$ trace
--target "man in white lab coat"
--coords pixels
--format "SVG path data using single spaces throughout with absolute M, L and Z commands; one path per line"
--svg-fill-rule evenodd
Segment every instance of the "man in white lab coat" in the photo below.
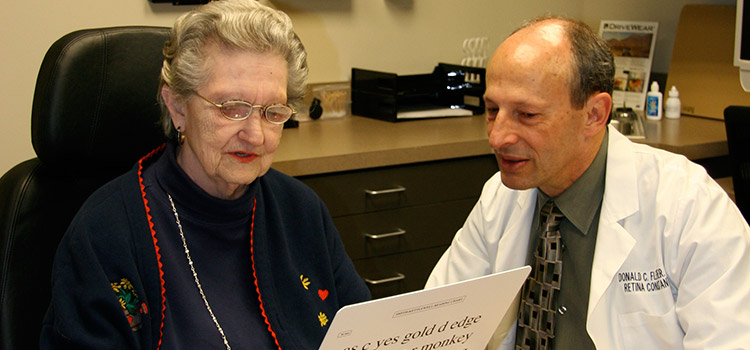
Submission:
M 555 333 L 551 349 L 750 349 L 750 229 L 734 204 L 703 168 L 678 155 L 633 143 L 608 124 L 614 71 L 612 55 L 604 42 L 583 23 L 563 18 L 539 18 L 516 31 L 499 46 L 488 65 L 485 99 L 488 136 L 501 170 L 485 184 L 480 199 L 427 281 L 427 288 L 530 264 L 539 234 L 539 212 L 545 202 L 553 200 L 565 216 L 561 226 L 563 249 L 562 280 L 555 313 Z M 509 311 L 489 347 L 493 349 L 515 349 L 518 309 L 517 305 Z

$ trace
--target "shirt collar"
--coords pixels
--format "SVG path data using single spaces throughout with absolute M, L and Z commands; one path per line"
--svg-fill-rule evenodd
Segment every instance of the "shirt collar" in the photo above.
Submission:
M 585 235 L 588 231 L 593 219 L 599 208 L 603 199 L 607 152 L 608 138 L 608 130 L 607 130 L 596 156 L 589 168 L 568 188 L 558 196 L 554 198 L 549 197 L 540 190 L 538 191 L 537 206 L 538 211 L 548 201 L 552 199 L 568 221 L 572 224 L 581 232 Z

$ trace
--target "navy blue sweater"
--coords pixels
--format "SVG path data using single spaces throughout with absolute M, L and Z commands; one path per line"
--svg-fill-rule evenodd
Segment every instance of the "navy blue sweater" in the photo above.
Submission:
M 53 292 L 41 339 L 42 348 L 109 349 L 156 349 L 163 345 L 171 347 L 178 345 L 175 339 L 182 337 L 200 339 L 207 346 L 222 346 L 221 339 L 198 295 L 197 306 L 175 312 L 174 308 L 184 308 L 196 301 L 197 288 L 191 278 L 179 282 L 165 283 L 189 267 L 177 265 L 184 253 L 174 249 L 176 232 L 170 207 L 165 207 L 165 197 L 159 197 L 158 190 L 172 189 L 194 262 L 204 290 L 232 345 L 232 338 L 245 343 L 248 335 L 265 337 L 266 342 L 283 349 L 317 349 L 336 311 L 345 305 L 370 299 L 369 292 L 345 252 L 339 236 L 322 201 L 304 184 L 272 169 L 254 182 L 246 195 L 236 201 L 209 202 L 183 174 L 176 174 L 173 185 L 144 181 L 144 168 L 148 176 L 155 160 L 171 154 L 160 149 L 145 157 L 129 172 L 102 187 L 88 199 L 74 219 L 58 249 L 53 270 Z M 220 244 L 238 245 L 225 255 L 207 250 L 203 244 L 217 244 L 191 229 L 210 226 L 227 219 L 229 241 Z M 184 314 L 206 329 L 180 335 Z M 227 271 L 217 271 L 221 264 L 205 264 L 200 261 L 228 257 Z M 249 217 L 252 234 L 243 230 Z M 243 221 L 240 211 L 252 214 Z M 253 315 L 242 315 L 243 310 L 254 310 Z M 227 213 L 223 210 L 235 206 L 239 209 Z M 196 203 L 207 205 L 203 213 Z M 249 264 L 244 275 L 241 270 L 243 264 Z M 188 298 L 193 301 L 174 300 L 170 298 Z M 231 284 L 237 285 L 231 290 L 225 290 Z M 248 242 L 244 247 L 235 242 Z

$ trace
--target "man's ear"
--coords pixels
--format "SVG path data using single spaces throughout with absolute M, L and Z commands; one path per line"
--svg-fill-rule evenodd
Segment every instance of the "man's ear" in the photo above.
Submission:
M 599 92 L 590 96 L 585 105 L 587 115 L 586 126 L 586 134 L 590 136 L 596 134 L 606 127 L 608 122 L 612 106 L 612 98 L 609 93 Z
M 174 127 L 176 128 L 181 127 L 183 131 L 185 128 L 186 117 L 185 112 L 186 106 L 183 100 L 174 94 L 171 90 L 169 86 L 163 85 L 161 91 L 161 95 L 164 102 L 169 112 Z

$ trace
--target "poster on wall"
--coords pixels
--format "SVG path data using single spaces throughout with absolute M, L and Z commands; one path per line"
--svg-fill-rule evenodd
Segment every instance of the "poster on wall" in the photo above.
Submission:
M 658 22 L 641 22 L 602 20 L 600 26 L 599 35 L 607 42 L 613 52 L 615 64 L 615 76 L 613 96 L 613 108 L 628 107 L 637 110 L 643 110 L 645 106 L 645 100 L 649 87 L 649 81 L 658 27 Z

